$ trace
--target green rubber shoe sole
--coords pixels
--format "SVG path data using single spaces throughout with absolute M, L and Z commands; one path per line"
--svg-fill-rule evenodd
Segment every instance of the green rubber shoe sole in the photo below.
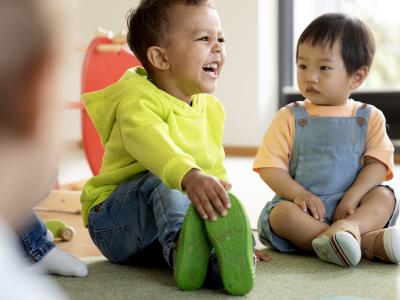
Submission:
M 254 285 L 254 271 L 253 242 L 251 228 L 245 209 L 237 198 L 233 194 L 228 193 L 231 202 L 231 206 L 226 217 L 220 217 L 214 222 L 207 220 L 205 222 L 207 233 L 212 245 L 216 252 L 218 261 L 221 271 L 222 280 L 225 288 L 230 294 L 237 295 L 244 295 L 251 291 Z
M 207 273 L 208 263 L 211 250 L 211 246 L 204 224 L 204 222 L 197 213 L 192 205 L 190 205 L 185 216 L 184 222 L 180 232 L 180 234 L 177 246 L 177 250 L 174 268 L 174 279 L 179 289 L 186 290 L 192 290 L 200 288 L 203 284 Z

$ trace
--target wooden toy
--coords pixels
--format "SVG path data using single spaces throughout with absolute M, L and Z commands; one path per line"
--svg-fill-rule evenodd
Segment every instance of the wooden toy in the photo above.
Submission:
M 63 241 L 70 241 L 73 237 L 75 234 L 75 229 L 72 227 L 67 225 L 63 222 L 61 220 L 53 219 L 55 220 L 50 220 L 46 222 L 46 226 L 48 229 L 53 235 L 54 239 L 60 239 Z

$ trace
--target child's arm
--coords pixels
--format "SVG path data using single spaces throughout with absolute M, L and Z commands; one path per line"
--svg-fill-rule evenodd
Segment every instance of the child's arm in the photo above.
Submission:
M 202 218 L 207 219 L 216 220 L 217 216 L 214 208 L 216 208 L 222 216 L 226 216 L 228 207 L 230 209 L 230 202 L 228 197 L 226 191 L 230 189 L 230 184 L 212 176 L 207 175 L 196 169 L 192 169 L 182 178 L 182 187 L 187 193 L 189 198 Z
M 297 205 L 304 211 L 307 212 L 308 209 L 311 215 L 316 219 L 324 221 L 326 213 L 324 205 L 320 198 L 305 189 L 290 176 L 288 172 L 282 169 L 278 168 L 262 168 L 258 170 L 260 176 L 272 190 L 286 200 L 294 202 Z
M 371 157 L 367 157 L 364 162 L 364 166 L 359 173 L 356 178 L 354 182 L 351 186 L 345 193 L 336 210 L 334 216 L 334 221 L 346 218 L 348 215 L 352 214 L 359 204 L 362 198 L 374 187 L 380 184 L 385 180 L 387 172 L 387 168 L 383 163 L 376 159 Z

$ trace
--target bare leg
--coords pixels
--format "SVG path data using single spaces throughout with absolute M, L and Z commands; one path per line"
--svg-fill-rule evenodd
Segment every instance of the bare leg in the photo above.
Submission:
M 317 220 L 302 210 L 294 203 L 289 201 L 283 201 L 272 209 L 269 218 L 270 225 L 275 234 L 282 238 L 286 239 L 293 243 L 297 247 L 302 250 L 309 251 L 313 250 L 311 243 L 314 238 L 329 228 L 327 224 Z
M 398 263 L 400 262 L 400 231 L 395 227 L 382 229 L 386 224 L 392 215 L 395 205 L 395 201 L 393 193 L 388 188 L 382 187 L 376 187 L 369 192 L 363 199 L 360 206 L 353 215 L 349 216 L 347 219 L 358 225 L 361 235 L 361 246 L 363 257 L 370 260 L 378 259 L 385 262 Z
M 389 189 L 385 187 L 380 186 L 374 188 L 368 193 L 364 197 L 361 202 L 360 206 L 356 209 L 354 213 L 346 218 L 347 220 L 352 222 L 358 226 L 361 236 L 369 232 L 383 228 L 390 218 L 393 212 L 395 205 L 395 199 L 393 193 Z

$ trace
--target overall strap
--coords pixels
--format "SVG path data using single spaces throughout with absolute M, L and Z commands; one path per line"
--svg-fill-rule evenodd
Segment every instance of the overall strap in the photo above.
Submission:
M 368 124 L 371 108 L 367 103 L 363 103 L 357 110 L 355 116 L 357 119 L 357 124 L 360 125 Z
M 307 124 L 307 120 L 309 117 L 309 115 L 306 110 L 302 101 L 297 101 L 287 105 L 293 112 L 295 116 L 296 124 L 297 125 L 304 126 Z

